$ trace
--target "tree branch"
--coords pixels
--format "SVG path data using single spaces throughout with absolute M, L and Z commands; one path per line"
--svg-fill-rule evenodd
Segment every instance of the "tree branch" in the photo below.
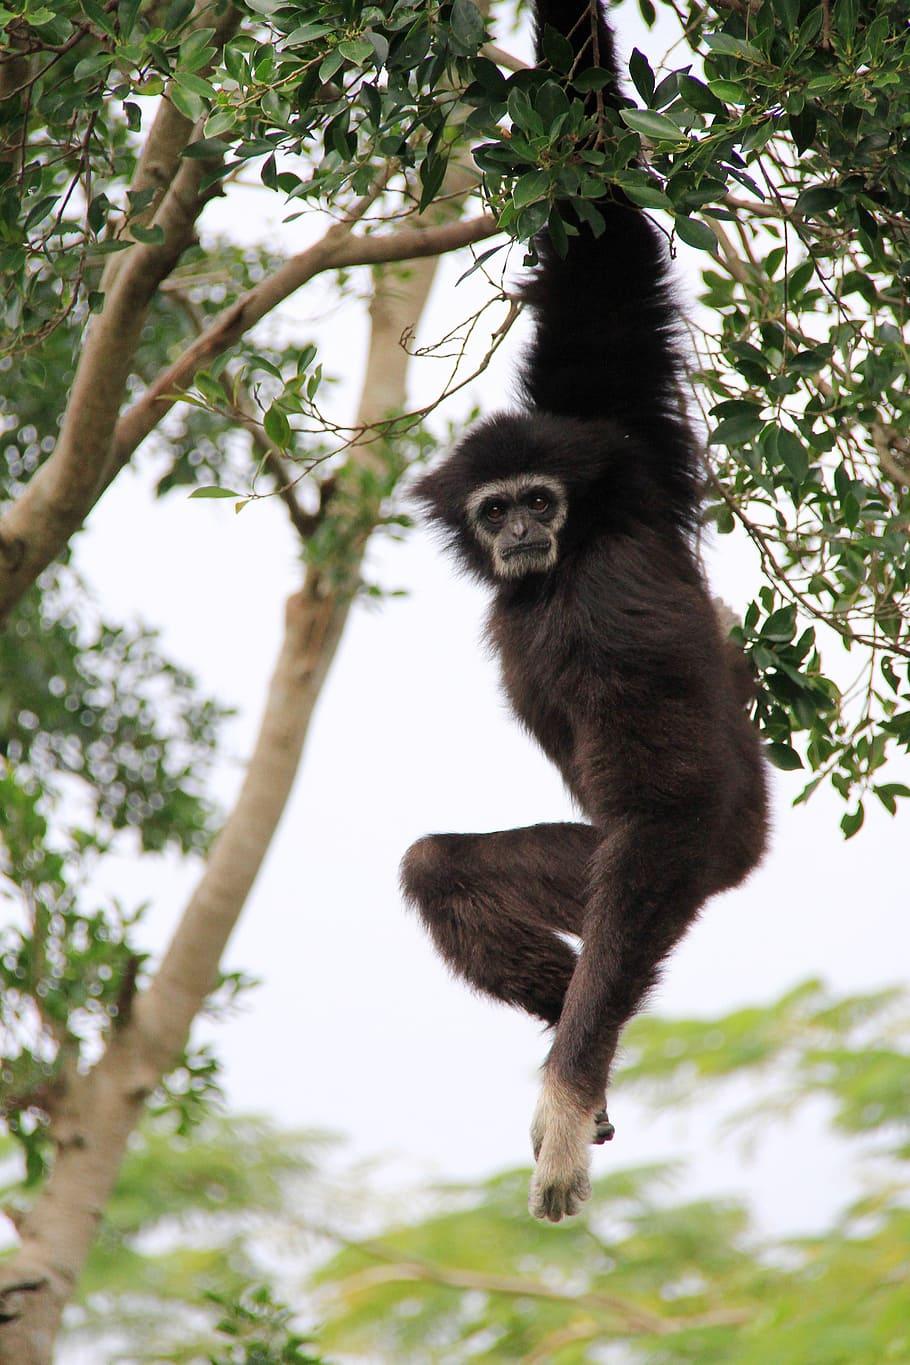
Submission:
M 163 231 L 165 240 L 156 244 L 133 243 L 127 251 L 109 261 L 101 280 L 105 298 L 103 310 L 90 319 L 56 446 L 50 458 L 36 471 L 22 495 L 6 510 L 0 522 L 0 621 L 4 618 L 41 571 L 60 553 L 95 501 L 134 356 L 152 297 L 192 240 L 196 221 L 205 199 L 200 193 L 201 178 L 211 169 L 212 161 L 180 158 L 192 135 L 192 125 L 165 97 L 160 104 L 133 182 L 139 187 L 162 186 L 153 220 Z M 239 14 L 229 7 L 216 35 L 222 43 L 239 21 Z
M 109 465 L 103 482 L 107 485 L 176 402 L 200 369 L 213 361 L 272 310 L 317 275 L 331 269 L 411 260 L 440 255 L 488 238 L 498 230 L 492 214 L 474 218 L 427 228 L 411 226 L 381 235 L 351 237 L 349 223 L 335 224 L 318 243 L 288 260 L 281 268 L 223 311 L 168 369 L 162 372 L 117 424 Z
M 665 1317 L 615 1295 L 596 1292 L 572 1292 L 521 1276 L 499 1275 L 418 1260 L 401 1260 L 389 1254 L 379 1243 L 354 1244 L 357 1249 L 388 1263 L 355 1272 L 336 1284 L 336 1289 L 346 1295 L 356 1295 L 384 1285 L 410 1281 L 442 1285 L 456 1290 L 475 1291 L 509 1297 L 536 1299 L 562 1303 L 571 1308 L 610 1315 L 618 1319 L 624 1334 L 667 1336 L 684 1330 L 721 1326 L 740 1325 L 749 1320 L 749 1313 L 735 1309 L 722 1309 L 690 1319 Z
M 179 390 L 188 386 L 197 371 L 223 352 L 270 311 L 316 275 L 328 269 L 434 257 L 487 238 L 498 230 L 491 214 L 429 228 L 407 227 L 385 235 L 350 237 L 350 223 L 335 224 L 320 242 L 298 255 L 224 311 L 117 422 L 117 411 L 150 299 L 189 242 L 200 205 L 192 197 L 192 182 L 198 185 L 205 163 L 195 159 L 184 163 L 156 217 L 168 234 L 163 246 L 134 245 L 83 350 L 64 425 L 53 455 L 35 474 L 23 494 L 0 521 L 0 620 L 6 615 L 45 566 L 59 554 L 97 500 L 139 445 L 179 398 Z M 113 429 L 113 442 L 104 435 Z

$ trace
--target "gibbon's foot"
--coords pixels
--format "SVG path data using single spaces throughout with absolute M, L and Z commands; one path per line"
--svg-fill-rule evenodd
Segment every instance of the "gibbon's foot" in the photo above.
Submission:
M 601 1145 L 612 1140 L 615 1134 L 615 1127 L 609 1119 L 605 1108 L 596 1112 L 594 1118 L 595 1129 L 592 1144 Z
M 593 1114 L 563 1085 L 548 1076 L 544 1082 L 532 1122 L 531 1138 L 536 1164 L 530 1187 L 529 1210 L 538 1219 L 556 1222 L 578 1213 L 592 1191 L 589 1177 L 590 1149 L 597 1125 Z
M 556 1223 L 565 1217 L 577 1214 L 592 1191 L 586 1166 L 574 1166 L 549 1159 L 544 1147 L 531 1183 L 529 1201 L 529 1210 L 535 1218 Z

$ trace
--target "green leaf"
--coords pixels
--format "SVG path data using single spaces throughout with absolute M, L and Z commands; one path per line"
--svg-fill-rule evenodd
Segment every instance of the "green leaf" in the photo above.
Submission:
M 338 48 L 334 48 L 323 60 L 319 68 L 319 81 L 328 83 L 343 65 L 344 57 Z
M 817 116 L 814 105 L 810 103 L 797 113 L 791 113 L 789 117 L 789 126 L 797 151 L 801 154 L 813 143 L 817 129 Z
M 723 55 L 736 57 L 755 62 L 765 62 L 764 54 L 757 48 L 745 40 L 736 38 L 726 33 L 704 34 L 704 41 L 711 51 Z
M 189 495 L 191 499 L 212 499 L 237 498 L 242 496 L 233 490 L 216 485 L 204 485 L 193 490 Z
M 679 79 L 679 91 L 682 98 L 689 107 L 699 112 L 711 114 L 722 114 L 726 112 L 725 106 L 717 96 L 706 84 L 691 76 L 681 72 Z
M 518 229 L 522 240 L 527 240 L 543 229 L 549 218 L 549 207 L 546 202 L 538 201 L 521 211 L 518 221 Z
M 636 183 L 622 183 L 623 191 L 631 201 L 640 207 L 662 210 L 672 212 L 673 206 L 667 195 L 655 185 Z
M 550 211 L 548 222 L 548 229 L 551 241 L 558 255 L 563 259 L 567 256 L 569 240 L 562 220 L 555 208 Z
M 841 202 L 843 195 L 839 189 L 821 186 L 813 186 L 800 193 L 794 206 L 794 211 L 800 213 L 808 215 L 814 215 L 832 210 Z
M 864 806 L 861 800 L 855 810 L 847 813 L 841 819 L 840 826 L 844 834 L 846 839 L 852 838 L 860 829 L 864 822 Z
M 167 97 L 183 116 L 195 123 L 206 111 L 206 106 L 198 95 L 186 89 L 175 81 L 172 81 L 168 88 Z
M 897 806 L 897 799 L 901 797 L 905 798 L 910 797 L 910 787 L 899 783 L 891 783 L 874 786 L 873 791 L 887 811 L 892 815 L 896 814 Z
M 431 155 L 426 158 L 420 167 L 420 176 L 422 191 L 419 206 L 421 212 L 431 204 L 442 186 L 447 167 L 447 160 L 440 156 Z
M 668 118 L 650 110 L 624 110 L 620 110 L 620 116 L 628 127 L 656 142 L 661 141 L 679 143 L 687 140 L 679 127 Z
M 137 224 L 133 224 L 130 229 L 132 237 L 141 244 L 156 245 L 163 243 L 165 239 L 165 235 L 163 227 L 157 224 L 147 227 Z
M 547 197 L 551 179 L 546 171 L 535 171 L 521 176 L 516 182 L 513 188 L 512 197 L 516 208 L 521 209 L 534 202 Z
M 25 220 L 24 229 L 27 232 L 48 216 L 59 200 L 56 194 L 42 196 L 32 207 Z M 105 197 L 105 207 L 108 205 Z
M 734 448 L 749 442 L 761 431 L 762 423 L 761 418 L 745 414 L 733 416 L 721 421 L 708 438 L 708 445 L 722 444 Z
M 723 79 L 710 81 L 708 85 L 709 90 L 721 101 L 726 104 L 745 105 L 748 101 L 748 94 L 743 86 L 735 82 Z
M 451 34 L 460 49 L 467 54 L 473 53 L 484 40 L 485 32 L 484 20 L 476 6 L 469 0 L 454 0 L 450 17 Z
M 786 771 L 801 769 L 804 765 L 798 753 L 790 746 L 781 742 L 775 742 L 765 745 L 765 752 L 770 762 L 779 769 Z
M 703 221 L 680 215 L 675 218 L 675 229 L 678 236 L 690 246 L 713 253 L 717 250 L 717 238 L 711 228 Z
M 799 482 L 804 481 L 808 474 L 810 465 L 809 457 L 805 447 L 795 434 L 788 430 L 782 428 L 778 431 L 777 442 L 777 452 L 780 459 L 794 478 Z
M 542 39 L 543 54 L 546 60 L 554 70 L 562 74 L 567 74 L 572 67 L 574 56 L 571 44 L 566 37 L 555 28 L 548 24 L 544 28 Z
M 174 79 L 181 89 L 197 95 L 202 99 L 214 100 L 216 93 L 210 82 L 192 72 L 178 72 Z
M 655 77 L 646 56 L 636 47 L 631 54 L 629 66 L 630 75 L 636 88 L 644 101 L 649 104 L 655 91 Z
M 273 403 L 266 413 L 263 422 L 265 433 L 274 444 L 283 449 L 289 445 L 292 437 L 292 430 L 287 415 L 278 405 Z
M 763 625 L 760 634 L 762 639 L 784 643 L 789 642 L 795 633 L 795 607 L 787 606 L 778 609 L 771 614 Z
M 292 47 L 305 45 L 333 32 L 331 25 L 316 21 L 306 23 L 291 31 L 283 41 L 286 46 Z
M 787 370 L 799 374 L 811 374 L 816 373 L 823 369 L 827 363 L 829 355 L 816 350 L 806 350 L 797 354 L 787 361 Z
M 602 68 L 587 68 L 579 73 L 573 80 L 573 87 L 582 93 L 589 93 L 601 90 L 612 82 L 612 73 Z
M 221 159 L 227 150 L 227 144 L 222 140 L 216 137 L 204 137 L 188 144 L 181 154 L 184 158 L 197 159 Z
M 345 58 L 356 65 L 362 65 L 367 61 L 373 59 L 374 53 L 372 44 L 362 39 L 343 40 L 338 46 L 338 49 Z

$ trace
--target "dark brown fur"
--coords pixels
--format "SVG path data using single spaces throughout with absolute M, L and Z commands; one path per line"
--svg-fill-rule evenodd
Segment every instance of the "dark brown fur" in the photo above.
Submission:
M 589 823 L 544 825 L 493 834 L 428 836 L 411 847 L 402 864 L 403 888 L 448 964 L 476 988 L 536 1015 L 557 1030 L 545 1070 L 554 1092 L 589 1115 L 601 1107 L 619 1033 L 656 981 L 659 965 L 712 894 L 740 883 L 761 857 L 766 837 L 766 790 L 759 741 L 745 713 L 743 659 L 721 634 L 690 540 L 698 511 L 697 448 L 674 397 L 679 365 L 661 247 L 645 218 L 619 198 L 598 205 L 608 226 L 599 238 L 582 225 L 564 261 L 542 240 L 541 267 L 526 289 L 538 327 L 522 374 L 526 411 L 485 420 L 442 465 L 421 480 L 416 492 L 467 568 L 495 588 L 488 626 L 512 709 L 555 764 Z M 478 485 L 522 472 L 548 475 L 566 487 L 568 511 L 555 568 L 508 581 L 497 579 L 465 516 L 465 501 Z M 585 61 L 585 25 L 596 12 L 579 0 L 544 5 L 538 21 L 559 25 Z M 557 1219 L 584 1199 L 584 1173 L 576 1170 L 560 1195 L 545 1189 L 534 1212 Z M 612 65 L 612 39 L 596 15 L 600 62 Z M 581 936 L 578 957 L 559 932 Z M 622 102 L 616 88 L 607 88 L 610 109 Z

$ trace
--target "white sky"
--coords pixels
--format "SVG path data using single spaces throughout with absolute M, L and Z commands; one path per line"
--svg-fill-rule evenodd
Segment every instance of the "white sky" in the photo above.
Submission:
M 227 963 L 262 978 L 243 1013 L 216 1030 L 232 1107 L 270 1114 L 287 1125 L 320 1126 L 346 1133 L 354 1155 L 395 1154 L 409 1173 L 462 1177 L 529 1160 L 527 1131 L 544 1044 L 535 1022 L 475 997 L 448 977 L 397 892 L 397 863 L 412 839 L 434 830 L 488 830 L 574 816 L 557 776 L 510 718 L 497 690 L 496 667 L 478 648 L 484 594 L 454 576 L 430 540 L 418 532 L 402 546 L 383 542 L 370 556 L 376 579 L 410 594 L 376 608 L 356 607 L 316 714 L 299 779 L 280 830 L 229 951 Z M 906 980 L 910 934 L 901 825 L 872 808 L 861 836 L 845 845 L 837 829 L 842 807 L 826 793 L 792 811 L 801 776 L 776 774 L 775 834 L 771 854 L 747 887 L 713 902 L 667 968 L 653 1007 L 665 1011 L 711 1012 L 769 998 L 808 975 L 821 975 L 842 991 Z M 77 554 L 106 614 L 162 625 L 165 650 L 197 672 L 204 687 L 239 708 L 216 784 L 218 799 L 228 806 L 250 748 L 279 641 L 284 599 L 300 581 L 294 540 L 276 500 L 234 514 L 229 504 L 190 502 L 182 490 L 158 504 L 150 500 L 150 460 L 139 458 L 140 473 L 122 475 L 92 517 Z M 662 1157 L 692 1159 L 692 1175 L 680 1193 L 732 1190 L 753 1194 L 764 1226 L 793 1229 L 818 1221 L 862 1175 L 843 1146 L 817 1140 L 818 1109 L 799 1125 L 772 1130 L 750 1159 L 718 1134 L 715 1105 L 687 1119 L 669 1113 L 656 1120 L 617 1088 L 611 1103 L 618 1139 L 595 1155 L 595 1169 Z M 351 417 L 367 340 L 359 304 L 333 315 L 324 287 L 308 288 L 282 311 L 281 327 L 300 341 L 319 336 L 326 370 L 342 378 L 332 401 L 336 416 Z M 124 857 L 104 873 L 104 885 L 131 900 L 152 898 L 147 937 L 155 948 L 164 943 L 197 873 L 184 865 Z M 204 225 L 291 251 L 313 236 L 310 219 L 283 228 L 271 195 L 251 191 L 215 205 Z M 484 293 L 480 276 L 455 289 L 465 264 L 463 257 L 442 262 L 421 339 L 429 342 L 472 311 Z M 748 548 L 727 537 L 709 555 L 714 588 L 736 606 L 745 603 L 757 580 Z M 490 369 L 448 414 L 502 405 L 520 339 L 515 328 Z M 413 397 L 425 401 L 439 385 L 439 364 L 423 359 L 415 371 Z M 628 44 L 660 50 L 624 7 Z

